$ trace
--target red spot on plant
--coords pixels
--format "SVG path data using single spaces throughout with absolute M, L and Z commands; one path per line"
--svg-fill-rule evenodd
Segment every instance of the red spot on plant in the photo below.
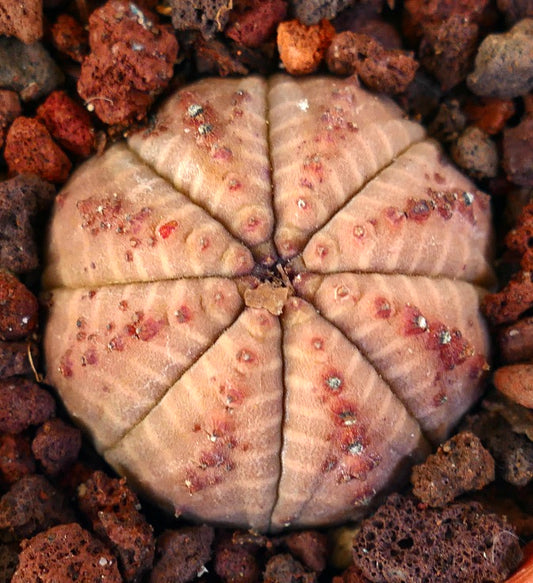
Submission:
M 185 305 L 181 305 L 180 307 L 175 310 L 174 314 L 178 323 L 185 323 L 189 322 L 192 318 L 192 314 L 190 309 L 189 307 Z
M 416 222 L 420 223 L 424 222 L 428 219 L 430 215 L 432 210 L 432 206 L 429 200 L 423 199 L 417 199 L 409 198 L 407 205 L 406 214 L 407 218 Z
M 379 318 L 386 319 L 390 318 L 392 314 L 392 307 L 390 302 L 384 297 L 380 296 L 380 297 L 375 298 L 374 302 L 375 310 L 375 316 Z
M 60 359 L 59 366 L 58 368 L 59 372 L 63 377 L 68 378 L 73 376 L 73 367 L 72 354 L 72 350 L 69 349 L 64 353 Z
M 404 326 L 404 333 L 407 335 L 417 335 L 426 332 L 428 328 L 428 323 L 426 319 L 422 314 L 419 309 L 411 305 L 406 305 L 403 310 L 403 315 L 405 323 Z
M 160 226 L 158 230 L 159 234 L 161 238 L 166 239 L 171 235 L 172 235 L 178 226 L 178 222 L 176 220 L 172 220 Z

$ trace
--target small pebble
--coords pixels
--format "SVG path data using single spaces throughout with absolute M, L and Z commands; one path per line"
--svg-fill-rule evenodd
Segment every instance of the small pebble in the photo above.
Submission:
M 16 37 L 26 44 L 30 44 L 40 39 L 43 34 L 43 11 L 42 0 L 3 0 L 0 9 L 0 35 L 11 36 Z
M 18 92 L 23 102 L 41 99 L 64 82 L 63 74 L 45 49 L 42 44 L 38 42 L 28 45 L 17 39 L 0 37 L 0 78 L 0 87 Z
M 295 75 L 303 75 L 315 72 L 323 60 L 326 52 L 335 34 L 335 30 L 328 20 L 323 20 L 318 24 L 307 26 L 295 20 L 281 22 L 277 30 L 277 43 L 282 63 L 288 73 Z
M 252 48 L 256 48 L 268 40 L 274 33 L 278 24 L 285 18 L 287 10 L 287 4 L 285 0 L 253 0 L 248 8 L 243 11 L 233 11 L 231 17 L 230 22 L 225 31 L 225 35 L 241 45 Z
M 0 149 L 2 148 L 8 128 L 15 118 L 21 115 L 22 110 L 19 98 L 17 93 L 13 91 L 0 89 Z
M 56 183 L 62 183 L 68 178 L 72 165 L 65 153 L 53 140 L 45 126 L 38 119 L 20 116 L 14 121 L 9 130 L 6 139 L 4 154 L 9 170 L 12 175 L 25 173 L 34 174 L 49 182 Z
M 36 328 L 38 321 L 38 303 L 36 298 L 14 275 L 7 271 L 0 268 L 0 340 L 20 340 L 26 337 Z
M 58 418 L 55 418 L 45 422 L 38 429 L 32 443 L 32 451 L 35 458 L 41 465 L 47 475 L 54 476 L 67 469 L 78 457 L 81 447 L 81 434 L 80 430 Z
M 318 24 L 323 19 L 332 20 L 339 12 L 353 4 L 353 0 L 330 0 L 326 2 L 323 0 L 290 0 L 292 10 L 297 20 L 306 25 Z
M 527 408 L 533 409 L 533 364 L 527 363 L 519 363 L 502 366 L 494 372 L 493 383 L 498 390 L 514 402 Z
M 508 179 L 515 184 L 529 188 L 533 187 L 533 116 L 528 116 L 523 118 L 517 126 L 510 128 L 506 128 L 503 133 L 503 166 Z
M 226 26 L 234 4 L 233 0 L 196 0 L 194 3 L 189 0 L 169 0 L 168 3 L 171 8 L 172 20 L 173 27 L 178 30 L 199 30 L 206 39 L 212 38 L 217 33 L 223 31 Z
M 467 84 L 470 90 L 477 95 L 497 97 L 504 99 L 508 99 L 524 95 L 533 89 L 533 17 L 519 21 L 508 33 L 488 35 L 480 45 L 475 60 L 475 70 L 467 77 Z
M 464 131 L 452 147 L 451 153 L 455 162 L 472 176 L 479 179 L 491 177 L 495 177 L 498 172 L 498 165 L 499 159 L 496 145 L 485 132 L 475 126 L 469 126 Z
M 70 58 L 74 61 L 81 63 L 89 51 L 88 34 L 79 22 L 71 16 L 67 14 L 60 14 L 51 28 L 52 41 L 56 49 Z

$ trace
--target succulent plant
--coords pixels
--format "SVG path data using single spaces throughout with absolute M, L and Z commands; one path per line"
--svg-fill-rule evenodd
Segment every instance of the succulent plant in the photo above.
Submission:
M 480 395 L 489 349 L 487 332 L 478 307 L 485 286 L 491 283 L 489 199 L 447 162 L 438 146 L 389 99 L 366 92 L 355 81 L 321 77 L 298 79 L 280 75 L 271 78 L 207 79 L 181 89 L 164 103 L 150 126 L 81 166 L 57 197 L 50 228 L 44 283 L 49 292 L 49 314 L 45 334 L 47 380 L 56 388 L 73 418 L 86 429 L 105 458 L 139 490 L 176 514 L 196 520 L 268 530 L 335 523 L 363 515 L 378 496 L 398 485 L 413 464 L 446 436 Z

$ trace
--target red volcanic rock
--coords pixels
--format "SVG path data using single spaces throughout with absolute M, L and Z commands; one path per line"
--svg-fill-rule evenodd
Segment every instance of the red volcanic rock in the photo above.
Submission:
M 89 41 L 91 52 L 82 62 L 81 74 L 77 86 L 79 95 L 85 100 L 89 108 L 106 124 L 128 124 L 142 119 L 155 98 L 167 85 L 173 74 L 173 66 L 177 58 L 178 44 L 176 38 L 168 25 L 159 24 L 157 15 L 134 3 L 126 0 L 109 0 L 105 5 L 93 11 L 89 19 Z
M 0 482 L 7 484 L 13 484 L 17 482 L 22 478 L 35 472 L 35 462 L 31 452 L 30 439 L 25 435 L 0 434 Z
M 81 446 L 81 434 L 79 429 L 69 425 L 60 419 L 53 419 L 44 423 L 37 431 L 32 443 L 32 451 L 35 457 L 40 463 L 47 475 L 55 476 L 67 468 L 77 459 Z
M 275 31 L 277 26 L 285 17 L 287 9 L 287 4 L 285 0 L 252 0 L 250 6 L 245 10 L 232 13 L 230 23 L 225 32 L 226 36 L 247 47 L 256 48 L 269 39 Z
M 37 117 L 46 127 L 54 139 L 63 147 L 70 152 L 83 157 L 88 157 L 94 148 L 95 139 L 93 126 L 88 113 L 83 107 L 72 99 L 63 91 L 55 91 L 49 95 L 45 102 L 37 110 Z
M 26 0 L 23 2 L 16 0 L 4 0 L 0 8 L 0 35 L 15 36 L 25 43 L 29 44 L 33 43 L 41 38 L 43 34 L 43 6 L 42 0 Z
M 65 54 L 75 61 L 81 63 L 86 55 L 89 51 L 88 35 L 80 23 L 71 16 L 67 14 L 60 14 L 50 30 L 52 37 L 52 41 L 57 50 Z
M 63 151 L 53 140 L 45 126 L 36 119 L 20 116 L 13 122 L 6 136 L 4 156 L 11 174 L 34 173 L 44 180 L 54 183 L 61 183 L 67 179 L 71 169 L 71 162 Z
M 376 494 L 401 482 L 412 463 L 427 455 L 430 442 L 440 443 L 480 394 L 488 355 L 488 336 L 479 311 L 480 287 L 491 282 L 489 199 L 451 165 L 436 144 L 389 99 L 365 92 L 356 81 L 321 77 L 298 79 L 280 75 L 267 80 L 259 78 L 204 80 L 181 89 L 165 102 L 150 127 L 84 164 L 57 196 L 48 239 L 44 286 L 50 290 L 49 315 L 45 333 L 47 379 L 90 434 L 100 452 L 122 475 L 169 511 L 202 521 L 268 530 L 329 524 L 363 515 Z
M 70 523 L 53 527 L 22 543 L 22 551 L 19 555 L 19 564 L 12 579 L 12 583 L 34 583 L 38 581 L 45 583 L 51 583 L 73 581 L 84 581 L 89 582 L 104 581 L 108 583 L 122 583 L 123 580 L 118 570 L 116 558 L 103 543 L 76 523 Z
M 7 271 L 0 268 L 0 340 L 19 340 L 25 338 L 36 328 L 38 319 L 38 303 L 36 298 L 14 275 Z

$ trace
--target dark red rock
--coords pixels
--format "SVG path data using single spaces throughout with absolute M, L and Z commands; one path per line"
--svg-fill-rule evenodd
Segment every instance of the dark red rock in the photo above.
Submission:
M 94 149 L 95 145 L 94 128 L 88 113 L 81 105 L 72 99 L 63 91 L 55 91 L 49 95 L 45 102 L 37 110 L 37 117 L 46 127 L 54 139 L 66 150 L 82 157 L 88 157 Z
M 217 39 L 205 39 L 199 34 L 195 37 L 194 44 L 194 54 L 196 62 L 196 68 L 202 74 L 215 74 L 224 77 L 230 75 L 246 75 L 249 71 L 248 67 L 232 54 L 227 46 Z
M 109 0 L 106 4 L 94 11 L 89 18 L 89 40 L 91 52 L 83 61 L 77 88 L 80 95 L 85 101 L 89 110 L 94 112 L 104 123 L 112 125 L 117 124 L 126 125 L 142 119 L 155 98 L 168 84 L 173 75 L 173 66 L 176 60 L 178 49 L 177 40 L 169 26 L 160 24 L 157 15 L 133 3 L 123 0 Z
M 0 341 L 0 379 L 7 378 L 19 375 L 27 375 L 33 372 L 29 356 L 31 352 L 32 359 L 34 363 L 38 362 L 39 350 L 35 342 L 4 342 Z
M 336 576 L 332 578 L 332 583 L 371 583 L 370 580 L 363 576 L 360 571 L 355 565 L 352 565 L 346 569 L 340 576 Z
M 24 477 L 34 473 L 35 471 L 35 462 L 31 452 L 30 439 L 25 435 L 0 434 L 0 482 L 10 485 L 15 483 Z
M 233 0 L 197 0 L 193 3 L 188 0 L 170 0 L 169 5 L 171 6 L 172 22 L 173 26 L 178 30 L 198 30 L 206 38 L 211 38 L 217 33 L 223 31 L 227 24 L 233 5 Z
M 451 154 L 455 162 L 469 174 L 475 178 L 479 179 L 495 177 L 498 172 L 499 159 L 496 144 L 490 137 L 477 126 L 468 126 L 459 137 L 452 147 Z
M 18 540 L 32 536 L 38 532 L 54 525 L 70 522 L 75 519 L 74 513 L 63 494 L 55 488 L 42 475 L 30 475 L 22 478 L 0 499 L 0 528 L 10 535 L 13 539 Z
M 80 23 L 74 18 L 67 14 L 60 14 L 51 28 L 52 42 L 57 50 L 66 55 L 75 61 L 81 63 L 89 51 L 88 34 Z
M 515 112 L 514 102 L 511 100 L 506 100 L 495 98 L 486 98 L 476 102 L 466 103 L 465 112 L 468 117 L 470 122 L 474 124 L 489 135 L 494 135 L 500 133 L 504 128 L 505 124 L 509 118 L 513 116 Z
M 411 480 L 414 495 L 427 505 L 435 507 L 444 506 L 465 492 L 481 489 L 494 480 L 495 476 L 495 469 L 494 460 L 475 435 L 469 432 L 461 432 L 440 446 L 435 454 L 428 457 L 424 463 L 414 466 L 412 471 Z
M 503 166 L 509 180 L 518 185 L 529 188 L 533 187 L 533 116 L 528 117 L 524 117 L 520 123 L 514 128 L 507 128 L 504 131 L 503 144 Z
M 214 528 L 205 525 L 196 527 L 187 527 L 176 530 L 166 530 L 157 538 L 156 561 L 150 576 L 150 583 L 186 583 L 193 580 L 204 568 L 206 563 L 210 560 L 212 552 L 212 545 L 214 538 Z M 246 579 L 243 575 L 240 580 L 245 583 Z
M 397 49 L 387 50 L 375 39 L 367 34 L 344 32 L 335 36 L 326 54 L 326 60 L 329 70 L 336 74 L 347 75 L 355 73 L 360 77 L 364 84 L 376 91 L 391 94 L 403 93 L 414 78 L 418 65 L 411 54 Z
M 263 583 L 317 583 L 317 574 L 306 571 L 302 564 L 295 559 L 289 554 L 277 554 L 268 560 L 263 575 Z
M 53 527 L 22 543 L 22 551 L 19 556 L 19 565 L 12 579 L 12 583 L 34 583 L 38 581 L 42 583 L 92 582 L 121 583 L 123 580 L 118 570 L 116 558 L 104 544 L 78 524 L 70 523 Z
M 233 537 L 227 536 L 219 536 L 217 542 L 215 550 L 214 566 L 215 572 L 222 580 L 231 583 L 237 583 L 237 581 L 244 583 L 256 583 L 260 581 L 260 577 L 261 571 L 257 555 L 258 547 L 254 543 L 249 544 L 245 541 L 235 540 Z
M 13 36 L 28 44 L 33 43 L 41 38 L 43 33 L 43 13 L 42 0 L 26 0 L 23 2 L 16 0 L 3 0 L 0 11 L 0 35 Z
M 317 24 L 320 20 L 325 19 L 331 20 L 340 12 L 345 8 L 352 4 L 352 0 L 331 0 L 327 1 L 321 0 L 289 0 L 294 14 L 299 21 L 306 25 Z
M 66 181 L 71 169 L 71 163 L 67 156 L 53 140 L 45 126 L 36 119 L 20 116 L 13 122 L 6 136 L 4 155 L 10 173 L 13 175 L 26 173 L 35 174 L 48 182 L 59 183 Z
M 81 510 L 91 522 L 94 532 L 111 547 L 119 558 L 120 571 L 126 581 L 137 581 L 152 567 L 155 550 L 155 542 L 152 528 L 143 515 L 139 512 L 140 505 L 136 496 L 126 484 L 126 479 L 114 479 L 109 477 L 101 471 L 97 471 L 83 484 L 78 489 L 78 502 Z
M 0 379 L 0 431 L 13 434 L 22 432 L 31 426 L 43 423 L 55 414 L 55 401 L 50 393 L 32 381 L 21 377 L 13 377 L 5 379 Z
M 533 317 L 526 317 L 501 329 L 498 333 L 498 345 L 503 361 L 508 363 L 512 363 L 529 360 L 533 360 Z
M 501 582 L 520 564 L 522 554 L 518 539 L 505 519 L 486 512 L 480 504 L 473 502 L 461 504 L 456 503 L 441 509 L 428 508 L 417 503 L 414 498 L 392 494 L 374 515 L 363 521 L 361 529 L 354 539 L 354 562 L 371 581 L 383 581 L 398 583 L 418 583 L 422 581 L 438 581 L 442 583 L 471 582 Z
M 14 119 L 20 115 L 22 111 L 20 101 L 18 95 L 15 91 L 0 89 L 0 149 L 2 148 L 9 125 L 13 122 Z
M 35 330 L 38 322 L 38 303 L 36 298 L 14 275 L 7 271 L 0 268 L 0 340 L 20 340 L 28 336 L 31 332 Z
M 287 2 L 284 0 L 251 0 L 244 10 L 234 11 L 231 13 L 230 22 L 225 31 L 225 35 L 239 44 L 255 49 L 272 37 L 278 24 L 285 18 L 287 10 Z
M 327 563 L 328 547 L 326 535 L 317 531 L 307 530 L 303 531 L 291 533 L 284 538 L 284 543 L 291 554 L 304 565 L 308 569 L 317 573 L 321 573 L 325 568 Z
M 37 431 L 32 443 L 32 451 L 35 459 L 39 461 L 46 474 L 54 476 L 65 470 L 77 459 L 81 446 L 82 439 L 80 430 L 66 423 L 58 417 L 45 422 Z

